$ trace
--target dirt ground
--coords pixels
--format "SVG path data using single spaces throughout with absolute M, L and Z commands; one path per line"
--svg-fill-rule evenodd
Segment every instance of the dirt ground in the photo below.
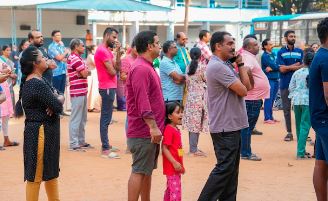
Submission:
M 86 131 L 87 142 L 97 147 L 84 153 L 68 151 L 68 127 L 69 117 L 64 117 L 61 122 L 61 155 L 60 164 L 61 170 L 59 180 L 60 195 L 61 201 L 122 201 L 127 200 L 127 183 L 130 173 L 131 155 L 123 153 L 126 147 L 124 130 L 125 112 L 114 112 L 114 118 L 117 122 L 110 126 L 109 133 L 111 143 L 121 149 L 121 159 L 107 159 L 100 157 L 99 117 L 100 113 L 89 113 Z M 300 161 L 296 160 L 296 141 L 286 143 L 282 140 L 285 134 L 284 123 L 269 125 L 263 125 L 263 115 L 262 112 L 256 128 L 264 132 L 264 136 L 252 136 L 252 150 L 262 157 L 264 161 L 258 162 L 242 160 L 240 166 L 238 201 L 315 201 L 315 195 L 312 183 L 312 176 L 314 160 Z M 216 161 L 210 136 L 203 133 L 200 137 L 199 147 L 208 154 L 208 158 L 199 158 L 186 155 L 184 159 L 186 174 L 182 177 L 183 201 L 196 201 L 201 190 Z M 22 146 L 10 148 L 0 152 L 0 201 L 25 201 L 25 185 L 23 181 L 23 169 Z M 153 179 L 151 197 L 153 201 L 162 201 L 166 180 L 162 173 L 162 161 L 160 156 L 159 167 L 153 174 Z M 11 119 L 9 129 L 11 138 L 23 143 L 23 119 Z M 188 152 L 188 139 L 187 132 L 183 131 L 184 152 Z M 47 201 L 43 184 L 40 193 L 40 201 Z M 282 111 L 276 111 L 275 115 L 277 119 L 283 120 Z M 307 151 L 313 153 L 313 146 L 307 145 Z M 313 139 L 313 130 L 310 135 Z M 0 142 L 3 143 L 2 136 Z

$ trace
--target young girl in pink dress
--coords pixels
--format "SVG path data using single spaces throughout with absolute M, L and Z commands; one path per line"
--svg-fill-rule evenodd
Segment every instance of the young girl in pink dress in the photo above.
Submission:
M 183 164 L 183 151 L 182 146 L 181 135 L 180 131 L 177 127 L 177 125 L 181 125 L 182 123 L 183 110 L 181 105 L 177 102 L 170 102 L 166 104 L 166 125 L 163 136 L 162 148 L 163 160 L 163 171 L 167 178 L 167 188 L 164 195 L 164 201 L 181 201 L 181 174 L 184 174 L 185 170 Z

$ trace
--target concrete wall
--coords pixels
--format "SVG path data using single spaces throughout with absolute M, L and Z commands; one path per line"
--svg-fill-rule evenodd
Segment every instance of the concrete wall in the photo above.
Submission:
M 61 30 L 63 38 L 67 41 L 72 38 L 78 37 L 79 38 L 85 38 L 85 31 L 88 27 L 88 15 L 87 11 L 58 11 L 44 10 L 42 13 L 42 32 L 45 39 L 50 40 L 51 36 L 51 32 L 56 29 Z M 31 26 L 31 29 L 36 29 L 37 25 L 36 10 L 16 10 L 16 34 L 18 44 L 21 38 L 27 38 L 28 30 L 20 30 L 20 25 L 27 25 Z M 11 9 L 0 9 L 1 16 L 0 21 L 0 45 L 6 43 L 11 42 Z M 76 25 L 76 15 L 81 15 L 85 16 L 85 25 Z

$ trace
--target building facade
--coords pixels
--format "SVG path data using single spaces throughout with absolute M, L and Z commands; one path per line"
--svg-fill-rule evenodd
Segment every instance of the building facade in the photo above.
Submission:
M 189 41 L 188 47 L 192 47 L 198 39 L 198 34 L 201 29 L 206 29 L 212 32 L 219 31 L 229 31 L 236 39 L 237 45 L 241 45 L 242 39 L 244 36 L 250 33 L 251 22 L 253 18 L 260 16 L 270 16 L 270 0 L 191 0 L 191 4 L 189 10 L 189 29 L 188 33 Z M 95 40 L 100 40 L 103 30 L 108 26 L 113 26 L 119 30 L 122 38 L 123 44 L 130 44 L 134 36 L 138 31 L 147 30 L 152 30 L 157 32 L 162 42 L 166 40 L 173 39 L 177 32 L 183 31 L 185 10 L 184 0 L 141 0 L 153 4 L 172 8 L 172 12 L 162 12 L 158 11 L 154 12 L 109 12 L 89 11 L 89 21 L 90 27 L 93 31 Z

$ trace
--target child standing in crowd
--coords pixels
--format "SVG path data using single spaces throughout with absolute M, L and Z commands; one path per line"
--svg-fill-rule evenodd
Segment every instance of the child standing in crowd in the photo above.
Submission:
M 311 155 L 305 151 L 306 143 L 307 138 L 311 127 L 310 115 L 309 106 L 309 90 L 308 86 L 307 81 L 309 74 L 309 68 L 313 59 L 315 54 L 313 50 L 309 48 L 309 49 L 305 50 L 304 61 L 305 66 L 294 73 L 291 79 L 289 86 L 289 97 L 291 100 L 294 107 L 295 119 L 296 124 L 297 144 L 297 159 L 306 159 L 311 158 Z
M 165 123 L 166 125 L 163 136 L 162 148 L 163 156 L 163 171 L 167 178 L 167 188 L 164 195 L 164 201 L 181 201 L 181 174 L 184 174 L 185 170 L 183 166 L 183 152 L 182 145 L 181 134 L 177 126 L 182 124 L 182 118 L 183 110 L 181 105 L 177 102 L 170 102 L 166 104 L 166 118 Z
M 13 89 L 13 85 L 15 85 L 16 79 L 17 77 L 15 73 L 14 64 L 9 58 L 11 53 L 11 49 L 8 45 L 4 45 L 2 48 L 2 54 L 3 54 L 0 58 L 1 62 L 2 60 L 2 64 L 0 67 L 0 72 L 10 74 L 8 80 L 0 84 L 6 97 L 6 100 L 0 105 L 1 111 L 2 130 L 4 137 L 4 142 L 3 146 L 5 147 L 14 146 L 18 146 L 19 144 L 18 142 L 12 141 L 9 138 L 8 128 L 9 126 L 9 119 L 13 116 L 14 112 L 13 104 L 14 102 Z

